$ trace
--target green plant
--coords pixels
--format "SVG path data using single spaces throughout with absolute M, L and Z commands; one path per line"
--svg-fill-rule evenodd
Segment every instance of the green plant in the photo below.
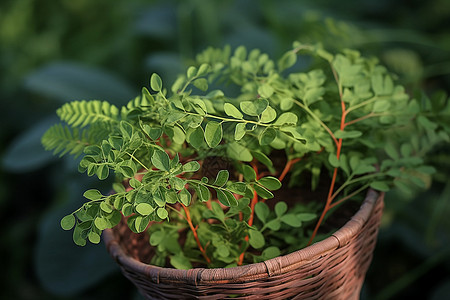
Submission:
M 66 231 L 74 228 L 73 237 L 76 244 L 99 243 L 102 230 L 113 227 L 125 216 L 130 230 L 150 233 L 150 244 L 156 248 L 152 263 L 165 266 L 167 257 L 175 268 L 190 268 L 194 266 L 223 267 L 264 260 L 312 243 L 317 236 L 319 227 L 332 210 L 348 199 L 358 198 L 368 187 L 384 192 L 395 186 L 406 189 L 411 182 L 422 187 L 434 169 L 423 164 L 423 157 L 433 144 L 449 140 L 448 98 L 411 100 L 403 87 L 395 84 L 394 77 L 374 58 L 364 58 L 357 51 L 347 50 L 332 55 L 321 47 L 294 43 L 294 47 L 275 62 L 258 50 L 247 51 L 244 47 L 238 47 L 233 53 L 229 47 L 218 49 L 209 48 L 197 56 L 196 62 L 167 89 L 158 75 L 151 75 L 150 86 L 154 93 L 143 87 L 141 95 L 120 108 L 103 101 L 76 101 L 65 104 L 56 113 L 68 125 L 56 124 L 41 138 L 45 148 L 60 154 L 83 155 L 78 170 L 103 180 L 113 172 L 115 176 L 114 194 L 104 195 L 96 189 L 87 190 L 84 195 L 88 200 L 82 207 L 62 219 L 61 225 Z M 307 173 L 312 190 L 318 189 L 321 176 L 329 179 L 325 199 L 290 207 L 275 195 L 305 181 Z M 316 222 L 315 227 L 307 228 L 312 221 Z M 280 183 L 289 180 L 287 187 Z

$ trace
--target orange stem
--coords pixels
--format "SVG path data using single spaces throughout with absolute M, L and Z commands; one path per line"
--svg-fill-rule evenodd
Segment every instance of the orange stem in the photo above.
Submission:
M 301 158 L 297 158 L 289 160 L 288 160 L 281 174 L 278 179 L 280 180 L 278 181 L 282 181 L 285 177 L 291 168 L 294 164 L 301 160 Z
M 185 212 L 186 216 L 186 221 L 188 222 L 189 226 L 192 231 L 198 247 L 202 254 L 208 264 L 212 262 L 211 261 L 207 255 L 205 250 L 202 246 L 198 237 L 197 230 L 197 228 L 193 226 L 189 210 L 185 205 L 181 203 L 181 205 L 183 208 Z
M 332 178 L 326 203 L 321 215 L 315 227 L 311 237 L 308 243 L 309 246 L 314 239 L 317 234 L 319 228 L 322 223 L 325 216 L 329 210 L 333 207 L 331 203 L 332 203 L 333 199 L 333 192 L 336 180 L 338 168 L 334 168 L 334 170 Z M 339 79 L 336 71 L 332 68 L 333 73 L 337 83 L 338 83 L 339 94 L 341 101 L 341 108 L 342 112 L 340 126 L 340 130 L 343 131 L 346 126 L 345 120 L 347 113 L 345 105 L 343 98 L 342 88 L 339 83 Z M 342 147 L 342 138 L 339 138 L 337 145 L 337 150 L 336 155 L 338 160 L 339 160 Z
M 254 211 L 255 205 L 256 205 L 258 201 L 258 197 L 256 191 L 254 191 L 254 195 L 250 205 L 251 211 L 251 212 L 248 223 L 251 227 L 253 225 L 254 215 Z

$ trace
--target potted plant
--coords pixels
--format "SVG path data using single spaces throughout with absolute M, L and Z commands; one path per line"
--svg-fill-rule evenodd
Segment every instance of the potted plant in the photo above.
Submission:
M 439 123 L 438 113 L 449 108 L 443 103 L 422 106 L 395 83 L 394 78 L 375 58 L 365 58 L 352 49 L 333 54 L 320 47 L 294 43 L 294 47 L 275 62 L 258 50 L 209 48 L 197 56 L 195 63 L 169 87 L 156 73 L 150 77 L 151 92 L 144 87 L 141 95 L 120 108 L 104 101 L 75 101 L 64 104 L 56 113 L 68 125 L 56 124 L 41 138 L 45 148 L 60 154 L 82 155 L 78 170 L 103 180 L 114 174 L 113 194 L 103 194 L 94 188 L 83 193 L 87 200 L 81 207 L 61 220 L 62 229 L 73 230 L 74 243 L 83 246 L 88 241 L 99 244 L 103 230 L 108 248 L 130 278 L 148 298 L 169 298 L 173 295 L 213 299 L 228 297 L 290 297 L 348 299 L 357 297 L 370 261 L 380 219 L 384 192 L 395 186 L 406 188 L 409 183 L 421 184 L 434 169 L 424 165 L 423 156 L 430 145 L 448 139 L 448 134 Z

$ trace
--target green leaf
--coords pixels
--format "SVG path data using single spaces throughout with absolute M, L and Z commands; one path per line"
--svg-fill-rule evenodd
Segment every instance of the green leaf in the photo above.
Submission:
M 91 231 L 88 235 L 88 238 L 90 242 L 94 244 L 98 244 L 99 243 L 101 239 L 100 240 L 100 235 L 99 235 L 96 233 Z
M 241 111 L 250 116 L 257 116 L 261 115 L 264 110 L 268 107 L 269 103 L 266 99 L 257 99 L 259 100 L 249 101 L 244 101 L 240 102 L 240 107 Z
M 214 121 L 210 121 L 206 124 L 205 131 L 205 139 L 209 147 L 212 148 L 216 147 L 221 141 L 223 132 L 221 123 L 219 123 Z
M 125 203 L 122 208 L 121 210 L 124 216 L 126 217 L 132 214 L 133 212 L 133 206 L 129 203 Z
M 274 219 L 270 221 L 265 225 L 268 227 L 268 228 L 274 231 L 278 231 L 281 227 L 281 221 L 278 219 Z
M 360 131 L 352 130 L 354 131 L 343 131 L 339 129 L 334 133 L 335 137 L 340 139 L 340 138 L 344 139 L 349 138 L 356 138 L 362 136 L 362 132 Z
M 299 228 L 297 227 L 301 227 L 301 222 L 297 216 L 293 214 L 284 214 L 280 219 L 282 222 L 292 227 Z
M 430 130 L 435 130 L 438 126 L 439 125 L 435 123 L 429 120 L 429 119 L 422 115 L 419 115 L 417 118 L 418 123 L 424 127 L 425 129 Z
M 390 102 L 387 100 L 379 100 L 375 102 L 373 106 L 373 112 L 377 113 L 382 112 L 388 111 L 390 107 Z
M 211 198 L 211 194 L 209 190 L 206 186 L 200 184 L 197 189 L 197 193 L 201 201 L 207 201 Z
M 276 119 L 277 114 L 275 110 L 271 106 L 267 106 L 267 108 L 262 112 L 260 120 L 261 123 L 269 123 Z
M 225 219 L 225 215 L 222 208 L 219 203 L 218 203 L 214 201 L 212 202 L 211 203 L 211 210 L 205 210 L 205 214 L 203 215 L 206 215 L 205 218 L 213 218 L 221 221 L 222 223 Z
M 238 123 L 235 128 L 235 130 L 234 137 L 236 141 L 238 141 L 242 139 L 246 133 L 245 127 L 246 129 L 246 124 L 244 123 Z
M 384 148 L 389 157 L 390 157 L 395 161 L 397 161 L 400 157 L 398 151 L 394 145 L 395 144 L 390 143 L 386 143 L 385 148 Z
M 256 230 L 249 230 L 249 243 L 253 248 L 257 249 L 261 248 L 265 245 L 265 241 L 264 237 L 261 232 L 260 232 Z
M 252 182 L 256 181 L 256 173 L 254 169 L 250 166 L 245 164 L 245 165 L 242 166 L 244 179 L 248 182 Z
M 160 244 L 164 239 L 165 238 L 165 234 L 164 231 L 160 230 L 159 231 L 155 231 L 150 234 L 149 241 L 151 246 L 156 246 Z
M 104 201 L 100 203 L 100 209 L 105 212 L 109 214 L 110 213 L 112 213 L 113 209 L 111 206 L 111 205 L 108 204 Z
M 123 121 L 121 121 L 120 124 L 120 130 L 123 137 L 127 140 L 131 139 L 131 138 L 133 134 L 133 129 L 132 125 L 127 122 Z
M 258 87 L 258 94 L 263 98 L 268 98 L 272 96 L 274 92 L 274 89 L 268 84 L 264 84 Z
M 263 251 L 261 254 L 263 260 L 268 260 L 277 257 L 281 255 L 281 252 L 279 248 L 274 246 L 271 246 L 263 250 Z
M 204 145 L 204 137 L 205 135 L 203 130 L 201 126 L 199 126 L 192 130 L 189 130 L 187 135 L 186 138 L 187 140 L 194 148 L 199 149 Z
M 136 211 L 140 214 L 144 216 L 146 216 L 150 214 L 154 211 L 154 209 L 150 204 L 146 203 L 141 203 L 136 206 Z
M 166 123 L 168 124 L 172 124 L 178 121 L 187 115 L 184 112 L 176 110 L 172 110 L 168 116 L 167 115 Z
M 244 195 L 247 189 L 247 185 L 245 183 L 241 182 L 231 182 L 231 183 L 227 185 L 227 189 L 236 194 L 243 195 Z
M 161 217 L 159 218 L 164 219 L 168 217 L 168 213 L 166 209 L 162 207 L 161 207 L 157 209 L 157 213 L 158 217 Z
M 298 213 L 300 214 L 296 214 L 297 218 L 302 222 L 306 222 L 311 221 L 317 218 L 317 215 L 312 213 Z
M 229 103 L 225 103 L 224 106 L 224 110 L 227 115 L 237 119 L 243 119 L 243 115 L 233 104 Z
M 178 198 L 178 194 L 173 190 L 169 190 L 165 189 L 164 192 L 164 198 L 168 204 L 173 204 L 177 203 L 179 199 Z
M 273 193 L 270 192 L 270 191 L 263 187 L 257 184 L 256 184 L 253 186 L 258 195 L 264 199 L 269 199 L 274 197 Z
M 185 206 L 189 206 L 191 201 L 192 196 L 191 195 L 189 191 L 185 188 L 184 188 L 179 192 L 178 197 L 181 203 L 185 205 Z
M 288 51 L 279 59 L 278 64 L 279 71 L 282 72 L 282 71 L 291 67 L 295 64 L 297 60 L 297 56 L 295 52 L 293 51 Z
M 165 171 L 169 171 L 170 169 L 170 159 L 168 155 L 165 151 L 159 150 L 155 150 L 151 158 L 152 163 L 157 169 Z
M 271 176 L 267 176 L 258 180 L 257 182 L 266 188 L 270 190 L 276 190 L 280 189 L 282 185 L 280 181 L 276 178 Z
M 373 172 L 377 171 L 376 170 L 374 166 L 361 163 L 360 163 L 353 172 L 354 175 L 358 175 L 365 174 Z
M 173 136 L 171 137 L 174 143 L 178 144 L 180 145 L 184 143 L 186 138 L 184 131 L 179 127 L 177 126 L 175 126 L 172 128 L 173 132 Z
M 196 161 L 192 161 L 185 163 L 183 166 L 183 172 L 195 172 L 199 170 L 200 168 L 200 164 Z
M 84 192 L 83 196 L 88 199 L 93 201 L 101 199 L 104 196 L 98 190 L 94 189 L 91 189 Z
M 108 222 L 105 218 L 97 217 L 94 221 L 94 225 L 100 230 L 104 230 L 108 228 L 109 226 L 108 227 Z
M 217 193 L 218 200 L 224 205 L 229 207 L 232 206 L 237 206 L 238 204 L 237 200 L 234 197 L 229 191 L 219 189 L 215 189 Z
M 107 178 L 109 174 L 109 169 L 106 165 L 102 164 L 103 165 L 99 165 L 96 171 L 96 173 L 97 177 L 101 180 L 103 180 Z
M 207 91 L 208 89 L 208 83 L 207 79 L 203 78 L 200 78 L 193 81 L 194 86 L 201 90 L 202 91 Z
M 229 178 L 229 172 L 226 170 L 220 170 L 218 173 L 214 182 L 213 185 L 221 187 L 225 185 L 227 182 Z
M 337 157 L 336 154 L 332 153 L 330 153 L 328 157 L 328 160 L 331 165 L 336 168 L 338 168 L 340 166 L 340 162 Z
M 153 90 L 157 92 L 160 92 L 162 88 L 162 81 L 159 75 L 155 73 L 153 73 L 150 80 L 150 85 Z
M 386 192 L 390 190 L 390 189 L 389 185 L 385 182 L 381 181 L 375 181 L 370 184 L 370 187 L 376 190 Z
M 259 202 L 255 204 L 254 211 L 256 215 L 261 222 L 266 223 L 267 217 L 269 216 L 270 212 L 269 207 L 263 202 Z
M 279 125 L 277 126 L 286 125 L 296 125 L 298 121 L 298 116 L 291 112 L 286 112 L 282 114 L 281 114 L 275 122 L 274 125 Z
M 274 209 L 275 211 L 275 213 L 278 218 L 285 214 L 288 209 L 288 207 L 286 203 L 282 201 L 278 202 L 277 202 Z
M 253 157 L 251 153 L 248 149 L 236 142 L 232 142 L 230 143 L 229 143 L 226 150 L 229 157 L 229 158 L 234 159 L 245 162 L 249 162 L 252 161 Z
M 184 256 L 185 255 L 181 253 L 173 256 L 170 256 L 170 264 L 177 269 L 186 269 L 184 270 L 192 269 L 192 265 L 189 260 L 189 259 Z
M 272 162 L 268 156 L 262 152 L 258 151 L 252 151 L 251 153 L 255 159 L 256 159 L 263 164 L 269 168 L 273 167 L 273 163 Z
M 267 128 L 263 130 L 259 136 L 259 142 L 261 146 L 269 145 L 277 136 L 277 132 L 274 128 L 270 127 L 265 127 Z
M 71 230 L 75 225 L 76 220 L 74 215 L 72 214 L 70 214 L 61 219 L 60 224 L 62 228 L 62 229 L 67 230 Z
M 207 63 L 202 63 L 204 64 L 201 64 L 196 75 L 197 76 L 203 76 L 207 74 L 210 70 L 210 65 L 206 64 Z

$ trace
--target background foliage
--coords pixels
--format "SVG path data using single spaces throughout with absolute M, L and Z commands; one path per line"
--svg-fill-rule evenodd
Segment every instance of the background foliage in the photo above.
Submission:
M 59 218 L 80 205 L 83 191 L 99 184 L 75 171 L 77 162 L 70 158 L 57 161 L 40 146 L 40 136 L 55 120 L 55 109 L 70 100 L 94 99 L 111 101 L 120 106 L 139 93 L 142 86 L 147 85 L 151 72 L 158 72 L 165 82 L 172 82 L 178 72 L 200 51 L 209 46 L 237 45 L 244 44 L 249 48 L 257 47 L 275 57 L 290 47 L 293 40 L 313 43 L 320 41 L 328 48 L 350 47 L 359 49 L 366 55 L 377 55 L 407 86 L 410 94 L 423 87 L 430 97 L 439 89 L 450 90 L 450 3 L 444 0 L 422 1 L 354 0 L 346 1 L 244 0 L 206 1 L 196 0 L 148 1 L 140 0 L 111 2 L 104 0 L 91 1 L 9 0 L 0 3 L 0 91 L 1 103 L 0 152 L 2 164 L 0 179 L 1 257 L 5 258 L 1 278 L 5 284 L 1 294 L 6 299 L 69 299 L 138 298 L 133 286 L 122 277 L 102 246 L 76 247 L 72 242 L 72 237 L 59 228 Z M 387 207 L 374 259 L 363 292 L 363 299 L 401 299 L 413 295 L 422 299 L 441 299 L 450 293 L 450 223 L 446 216 L 450 211 L 450 157 L 448 144 L 435 148 L 429 162 L 439 169 L 434 182 L 427 190 L 413 191 L 409 194 L 392 191 L 387 196 Z M 102 191 L 109 191 L 106 184 Z

